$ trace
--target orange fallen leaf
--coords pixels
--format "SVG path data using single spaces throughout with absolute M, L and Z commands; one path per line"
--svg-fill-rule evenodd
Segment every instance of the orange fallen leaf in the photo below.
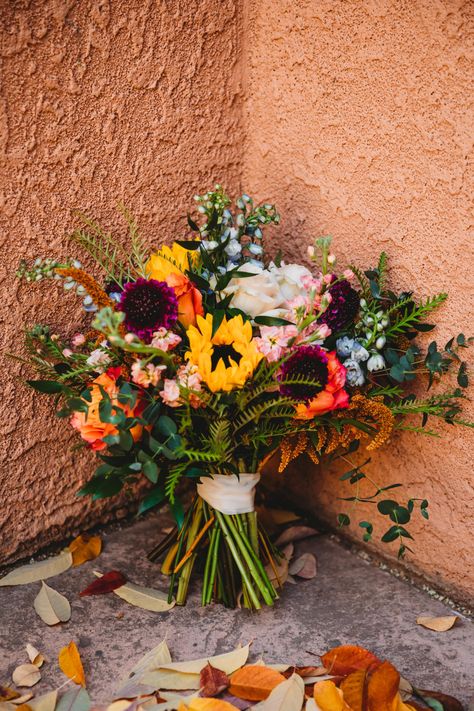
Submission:
M 367 672 L 364 670 L 358 670 L 348 675 L 341 683 L 340 688 L 343 692 L 345 701 L 348 703 L 352 711 L 364 711 L 364 703 L 365 691 L 367 680 Z
M 68 549 L 72 555 L 73 562 L 73 566 L 78 566 L 87 561 L 92 560 L 98 557 L 101 551 L 102 543 L 100 536 L 89 536 L 86 534 L 82 534 L 77 537 L 69 544 Z
M 230 682 L 229 693 L 237 697 L 252 701 L 261 701 L 266 699 L 274 688 L 279 684 L 285 681 L 285 677 L 277 671 L 263 665 L 249 665 L 243 667 L 232 674 Z
M 430 617 L 419 616 L 416 620 L 417 624 L 434 631 L 440 632 L 444 632 L 450 630 L 454 625 L 459 618 L 456 616 L 452 616 Z
M 328 673 L 337 676 L 344 676 L 358 670 L 365 670 L 371 667 L 380 665 L 381 661 L 373 654 L 369 651 L 361 647 L 354 645 L 343 645 L 333 649 L 320 657 L 323 665 L 328 671 Z
M 66 646 L 61 649 L 58 659 L 60 668 L 64 674 L 77 684 L 85 687 L 85 676 L 83 667 L 79 652 L 75 643 L 72 641 Z
M 390 662 L 384 661 L 372 674 L 369 680 L 367 692 L 368 706 L 368 711 L 393 711 L 397 706 L 395 701 L 399 695 L 400 674 Z
M 321 711 L 351 711 L 350 707 L 345 702 L 342 691 L 336 687 L 333 681 L 327 680 L 315 683 L 313 695 L 317 705 Z

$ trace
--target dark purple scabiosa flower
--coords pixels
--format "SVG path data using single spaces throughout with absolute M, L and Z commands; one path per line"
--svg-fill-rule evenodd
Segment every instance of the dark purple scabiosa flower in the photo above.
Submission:
M 293 398 L 297 400 L 308 401 L 312 399 L 315 395 L 323 390 L 328 382 L 329 377 L 328 364 L 328 355 L 319 345 L 302 345 L 297 348 L 287 361 L 284 362 L 280 371 L 279 380 L 283 381 L 280 387 L 280 391 L 282 395 Z M 315 381 L 316 385 L 284 383 L 285 380 L 293 380 L 297 378 L 303 378 L 307 380 Z
M 118 308 L 125 313 L 124 327 L 130 332 L 134 333 L 146 343 L 150 343 L 154 332 L 161 328 L 170 329 L 178 319 L 178 308 L 177 299 L 174 291 L 166 282 L 149 279 L 139 278 L 134 282 L 130 282 L 124 285 Z
M 354 320 L 358 312 L 360 303 L 360 299 L 356 290 L 352 288 L 350 284 L 345 278 L 329 286 L 328 291 L 332 298 L 331 302 L 326 310 L 318 319 L 318 323 L 323 323 L 327 325 L 333 333 L 341 330 L 347 325 Z M 333 282 L 337 278 L 333 276 Z

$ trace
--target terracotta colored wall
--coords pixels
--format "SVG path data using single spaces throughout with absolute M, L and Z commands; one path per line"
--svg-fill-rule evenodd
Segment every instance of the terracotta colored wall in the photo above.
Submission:
M 473 306 L 472 174 L 472 75 L 474 4 L 455 0 L 370 1 L 348 0 L 260 0 L 246 18 L 247 87 L 245 113 L 246 145 L 244 179 L 246 190 L 276 201 L 284 219 L 278 240 L 290 260 L 302 257 L 312 237 L 332 233 L 342 261 L 354 259 L 362 265 L 373 264 L 382 248 L 390 253 L 394 287 L 415 290 L 421 297 L 444 289 L 450 293 L 449 304 L 437 314 L 442 326 L 437 332 L 441 343 L 460 331 L 470 332 Z M 474 592 L 474 550 L 472 522 L 474 517 L 473 454 L 474 438 L 471 431 L 444 427 L 444 440 L 423 440 L 407 433 L 395 437 L 390 449 L 374 457 L 369 470 L 378 482 L 404 482 L 408 496 L 428 496 L 432 521 L 415 527 L 415 551 L 408 564 L 440 585 L 466 597 Z M 312 507 L 333 522 L 340 505 L 335 496 L 348 494 L 337 483 L 337 472 L 312 473 L 308 466 L 288 477 L 297 493 L 310 488 Z
M 73 296 L 64 298 L 52 283 L 30 288 L 12 278 L 21 256 L 68 255 L 65 237 L 72 224 L 70 209 L 81 207 L 114 229 L 118 239 L 126 240 L 126 231 L 113 205 L 122 199 L 137 219 L 147 243 L 154 244 L 184 234 L 185 222 L 182 217 L 194 192 L 204 190 L 218 178 L 235 190 L 238 183 L 242 138 L 240 121 L 239 14 L 234 0 L 163 0 L 159 2 L 148 0 L 41 0 L 31 2 L 0 0 L 1 51 L 3 75 L 0 103 L 0 231 L 2 300 L 0 320 L 3 349 L 19 352 L 22 344 L 22 325 L 44 321 L 74 331 L 81 322 L 80 304 Z M 101 506 L 75 497 L 75 492 L 92 472 L 93 458 L 69 453 L 69 447 L 77 441 L 66 424 L 54 419 L 44 398 L 34 397 L 17 378 L 27 373 L 16 364 L 2 359 L 2 399 L 0 501 L 0 562 L 29 553 L 52 540 L 59 540 L 105 516 Z

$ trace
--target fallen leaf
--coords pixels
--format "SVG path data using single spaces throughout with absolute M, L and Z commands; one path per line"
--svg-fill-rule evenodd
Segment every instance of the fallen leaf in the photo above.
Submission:
M 278 537 L 275 542 L 275 546 L 282 546 L 286 544 L 291 542 L 295 542 L 315 535 L 319 535 L 319 531 L 311 527 L 302 525 L 298 526 L 292 526 L 284 530 Z
M 73 566 L 76 567 L 90 560 L 97 558 L 100 554 L 102 546 L 102 542 L 100 536 L 90 536 L 86 534 L 82 534 L 77 537 L 69 544 L 68 549 L 72 553 Z
M 314 687 L 313 697 L 317 707 L 319 707 L 320 711 L 351 711 L 350 707 L 345 703 L 342 690 L 338 689 L 333 681 L 327 680 L 323 681 L 317 682 Z
M 229 686 L 230 680 L 226 673 L 214 667 L 209 663 L 201 670 L 200 674 L 201 694 L 205 697 L 215 697 L 225 690 Z
M 13 700 L 20 697 L 19 692 L 6 686 L 0 685 L 0 702 L 4 702 Z
M 151 588 L 144 587 L 131 583 L 127 583 L 113 590 L 116 595 L 130 604 L 154 612 L 164 612 L 168 611 L 174 607 L 175 601 L 168 603 L 168 597 L 167 593 Z M 94 574 L 99 578 L 103 577 L 101 573 L 94 571 Z
M 165 689 L 173 691 L 196 690 L 200 688 L 200 673 L 186 673 L 165 668 L 161 668 L 157 670 L 151 670 L 143 674 L 140 679 L 140 684 L 152 687 L 154 690 L 161 689 Z
M 381 661 L 373 654 L 369 651 L 361 647 L 354 645 L 342 645 L 333 649 L 321 656 L 322 663 L 329 673 L 335 676 L 345 676 L 356 670 L 369 668 L 381 664 Z
M 261 701 L 266 699 L 274 688 L 279 684 L 285 681 L 285 677 L 279 672 L 266 666 L 256 665 L 248 665 L 238 670 L 231 676 L 229 692 L 235 696 L 249 700 L 256 701 Z
M 390 662 L 385 661 L 374 670 L 369 679 L 367 691 L 368 711 L 393 711 L 393 707 L 394 701 L 398 695 L 400 679 L 400 674 Z
M 188 703 L 195 699 L 199 698 L 197 693 L 186 696 L 175 694 L 177 693 L 160 691 L 159 706 L 152 707 L 153 711 L 177 711 L 183 703 L 188 710 Z
M 42 666 L 45 661 L 44 656 L 32 645 L 29 642 L 26 646 L 26 651 L 30 662 L 39 668 Z
M 192 700 L 189 705 L 184 707 L 190 711 L 238 711 L 237 707 L 230 703 L 221 699 L 209 698 L 197 698 Z
M 424 699 L 425 703 L 427 699 L 434 699 L 442 704 L 443 711 L 463 711 L 463 707 L 461 703 L 455 698 L 451 696 L 435 691 L 425 690 L 416 689 L 416 693 Z
M 293 674 L 297 674 L 304 679 L 310 677 L 318 677 L 326 675 L 327 671 L 324 667 L 306 666 L 297 667 L 293 666 L 286 669 L 279 669 L 287 679 Z
M 305 694 L 304 688 L 304 683 L 300 676 L 294 674 L 287 680 L 281 683 L 273 689 L 265 701 L 262 705 L 262 711 L 300 711 L 303 703 Z
M 251 707 L 254 706 L 253 702 L 235 697 L 227 692 L 222 694 L 221 698 L 226 701 L 234 705 L 240 711 L 245 711 Z
M 365 704 L 364 703 L 366 695 L 367 675 L 366 670 L 358 670 L 348 675 L 340 684 L 340 688 L 343 693 L 344 699 L 353 711 L 364 711 Z
M 22 664 L 13 671 L 12 678 L 14 685 L 21 687 L 30 687 L 35 685 L 41 678 L 41 674 L 38 668 L 32 664 Z
M 161 665 L 160 670 L 163 669 L 176 671 L 189 674 L 200 674 L 201 670 L 209 663 L 215 668 L 220 670 L 230 675 L 245 664 L 248 658 L 250 645 L 249 644 L 237 648 L 227 653 L 210 657 L 206 657 L 190 661 L 169 663 Z
M 104 594 L 111 592 L 127 583 L 127 578 L 119 571 L 113 570 L 104 574 L 99 578 L 88 585 L 84 590 L 79 593 L 81 597 L 86 596 Z
M 161 665 L 172 662 L 171 655 L 167 644 L 165 640 L 163 640 L 156 646 L 150 650 L 137 661 L 128 674 L 124 681 L 133 676 L 138 677 L 150 669 L 158 669 Z
M 26 584 L 49 578 L 59 574 L 70 568 L 72 564 L 72 555 L 68 550 L 58 555 L 47 559 L 22 566 L 13 570 L 4 577 L 0 579 L 0 586 L 19 585 Z
M 74 641 L 71 641 L 69 644 L 61 649 L 58 659 L 60 668 L 64 674 L 77 684 L 85 688 L 85 677 L 82 663 L 78 649 Z
M 34 695 L 32 692 L 28 692 L 12 700 L 12 703 L 19 707 L 25 704 L 32 699 Z
M 72 689 L 64 694 L 60 699 L 56 707 L 55 711 L 90 711 L 91 707 L 91 703 L 90 698 L 87 692 L 83 687 Z
M 132 677 L 132 678 L 123 683 L 118 690 L 114 692 L 113 697 L 114 700 L 121 700 L 125 699 L 130 700 L 136 698 L 147 696 L 154 693 L 158 687 L 154 685 L 145 684 L 137 677 Z
M 421 616 L 416 619 L 417 624 L 422 626 L 428 629 L 439 632 L 444 632 L 450 630 L 454 625 L 459 618 L 459 617 L 454 615 L 454 616 L 426 617 Z
M 310 553 L 303 553 L 300 557 L 293 561 L 289 567 L 289 573 L 305 579 L 311 579 L 315 577 L 317 569 L 317 564 L 315 556 Z
M 31 700 L 29 704 L 28 704 L 33 711 L 55 711 L 57 700 L 58 692 L 55 690 L 48 693 L 42 695 Z
M 270 581 L 276 587 L 283 586 L 288 579 L 289 560 L 283 555 L 279 563 L 275 563 L 273 567 L 270 563 L 265 565 L 265 570 Z
M 42 581 L 42 585 L 40 590 L 34 601 L 34 606 L 35 610 L 39 616 L 46 624 L 51 626 L 63 622 L 67 622 L 71 616 L 71 608 L 68 599 Z
M 404 701 L 408 699 L 412 696 L 413 692 L 413 688 L 411 684 L 406 678 L 400 677 L 399 692 L 402 699 Z

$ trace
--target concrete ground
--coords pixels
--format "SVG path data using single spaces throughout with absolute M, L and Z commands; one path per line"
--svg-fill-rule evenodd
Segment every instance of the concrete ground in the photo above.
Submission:
M 42 667 L 42 681 L 33 688 L 37 695 L 62 685 L 65 679 L 57 665 L 57 652 L 73 639 L 78 645 L 84 664 L 89 692 L 96 703 L 108 702 L 116 681 L 147 651 L 165 637 L 175 660 L 200 657 L 229 650 L 238 643 L 253 640 L 253 659 L 263 656 L 266 661 L 296 664 L 318 664 L 317 655 L 340 643 L 356 643 L 391 661 L 401 673 L 420 688 L 439 690 L 454 695 L 466 704 L 474 696 L 474 623 L 463 617 L 446 633 L 436 633 L 416 625 L 416 619 L 420 614 L 436 616 L 453 614 L 451 609 L 410 585 L 355 556 L 326 536 L 319 536 L 297 544 L 297 551 L 313 551 L 318 558 L 318 574 L 313 580 L 286 586 L 275 607 L 253 614 L 243 610 L 231 611 L 219 606 L 201 609 L 196 585 L 187 606 L 163 614 L 148 612 L 129 605 L 113 594 L 81 598 L 77 595 L 94 577 L 91 570 L 121 570 L 133 582 L 165 589 L 166 581 L 145 554 L 156 541 L 163 524 L 163 516 L 153 515 L 128 527 L 103 533 L 103 552 L 99 558 L 48 580 L 50 585 L 68 597 L 73 608 L 70 622 L 48 628 L 34 612 L 33 601 L 41 584 L 0 588 L 0 684 L 11 684 L 11 674 L 16 665 L 26 662 L 24 647 L 30 641 L 50 660 Z

